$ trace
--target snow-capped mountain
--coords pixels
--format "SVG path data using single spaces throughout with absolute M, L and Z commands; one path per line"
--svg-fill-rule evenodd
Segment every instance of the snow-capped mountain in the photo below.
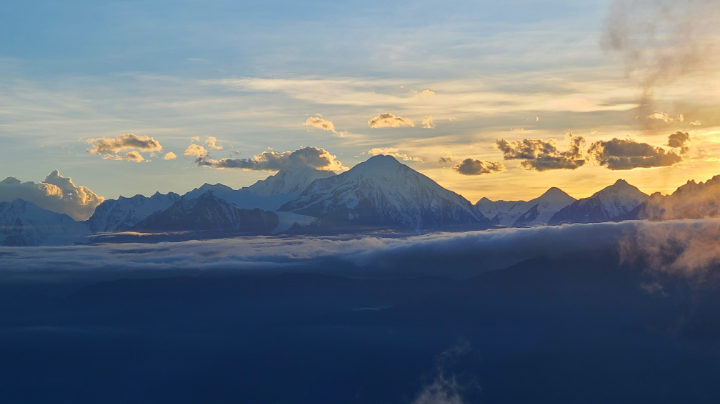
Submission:
M 629 213 L 625 219 L 669 220 L 684 219 L 720 218 L 720 176 L 716 176 L 705 182 L 696 183 L 695 181 L 689 181 L 670 195 L 653 194 L 645 202 Z
M 264 180 L 259 180 L 253 185 L 236 190 L 221 184 L 206 184 L 183 195 L 184 199 L 194 199 L 211 190 L 216 197 L 220 198 L 242 209 L 260 209 L 272 211 L 276 210 L 286 203 L 297 198 L 303 190 L 315 180 L 335 176 L 335 172 L 304 168 L 290 170 L 282 170 Z
M 11 246 L 65 245 L 69 245 L 86 240 L 90 233 L 85 222 L 77 222 L 67 215 L 53 212 L 43 209 L 32 203 L 21 199 L 15 199 L 13 202 L 0 202 L 0 245 Z
M 259 234 L 270 234 L 279 224 L 278 214 L 257 209 L 252 210 L 240 209 L 222 199 L 215 197 L 211 190 L 197 198 L 190 199 L 182 198 L 167 209 L 154 213 L 133 227 L 133 230 L 144 231 L 198 231 L 231 232 Z
M 149 198 L 139 194 L 131 198 L 120 197 L 116 200 L 107 200 L 98 206 L 88 222 L 90 230 L 94 233 L 99 232 L 107 232 L 124 231 L 129 229 L 155 212 L 166 209 L 182 198 L 177 194 L 173 193 L 163 194 L 157 192 Z
M 388 228 L 393 227 L 411 228 L 415 230 L 437 228 L 477 228 L 490 223 L 487 219 L 476 211 L 470 202 L 461 196 L 442 187 L 429 178 L 398 162 L 393 156 L 377 155 L 341 174 L 323 179 L 316 180 L 306 188 L 298 198 L 282 206 L 280 211 L 291 211 L 301 214 L 320 218 L 323 226 L 368 226 Z
M 547 224 L 551 217 L 557 212 L 575 201 L 576 200 L 558 188 L 552 187 L 539 197 L 529 201 L 492 201 L 484 197 L 475 205 L 479 212 L 489 219 L 495 224 L 506 227 L 526 227 Z
M 250 186 L 243 189 L 255 195 L 264 196 L 268 196 L 293 193 L 299 193 L 305 190 L 314 180 L 327 178 L 337 175 L 333 172 L 306 167 L 292 170 L 282 170 L 264 180 L 261 180 Z
M 626 215 L 646 200 L 649 196 L 642 192 L 636 187 L 629 184 L 624 180 L 621 179 L 611 186 L 607 187 L 588 198 L 581 199 L 562 209 L 558 213 L 554 214 L 548 223 L 552 225 L 567 223 L 596 223 L 600 222 L 620 220 Z

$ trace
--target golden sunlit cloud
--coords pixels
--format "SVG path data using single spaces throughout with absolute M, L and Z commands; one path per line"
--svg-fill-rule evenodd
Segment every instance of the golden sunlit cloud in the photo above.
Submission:
M 404 118 L 388 113 L 384 113 L 368 121 L 368 125 L 372 128 L 399 127 L 414 127 L 414 124 L 412 120 Z
M 420 98 L 430 98 L 434 96 L 435 96 L 435 92 L 430 90 L 427 90 L 427 89 L 420 92 L 417 92 L 417 90 L 414 94 L 415 97 Z
M 217 145 L 217 141 L 216 137 L 211 136 L 207 136 L 209 137 L 206 137 L 206 145 L 207 143 L 209 149 L 218 150 L 224 149 L 223 148 L 223 146 Z
M 432 116 L 425 116 L 422 121 L 422 127 L 425 129 L 432 129 L 436 127 L 436 126 L 433 120 Z
M 93 213 L 96 207 L 106 199 L 86 187 L 76 185 L 70 177 L 63 177 L 57 169 L 46 176 L 42 182 L 23 182 L 11 176 L 0 182 L 0 202 L 10 202 L 18 198 L 31 202 L 40 207 L 54 212 L 67 214 L 76 220 L 87 220 Z
M 123 155 L 104 154 L 103 159 L 106 160 L 110 160 L 121 161 L 123 160 L 137 162 L 141 162 L 146 161 L 141 154 L 136 151 L 131 151 Z
M 150 152 L 157 151 L 161 151 L 162 147 L 159 142 L 154 139 L 147 136 L 138 136 L 131 133 L 121 135 L 116 138 L 92 138 L 87 140 L 87 143 L 91 144 L 92 148 L 87 151 L 91 154 L 112 153 L 117 153 L 124 150 L 137 149 Z
M 165 154 L 163 158 L 165 160 L 172 160 L 177 158 L 176 154 L 172 152 L 169 152 Z
M 192 156 L 198 158 L 204 158 L 208 156 L 208 151 L 202 146 L 194 144 L 190 144 L 183 154 L 186 156 Z
M 395 148 L 373 148 L 366 153 L 373 155 L 387 155 L 392 156 L 396 158 L 402 159 L 403 161 L 424 162 L 421 158 L 417 157 L 413 157 L 406 154 L 400 153 L 399 149 Z
M 190 155 L 197 156 L 196 163 L 199 166 L 211 167 L 219 169 L 233 169 L 269 171 L 291 170 L 307 168 L 328 171 L 344 171 L 348 168 L 343 166 L 336 156 L 331 154 L 323 148 L 305 147 L 295 151 L 279 152 L 270 150 L 256 155 L 251 158 L 241 159 L 224 158 L 220 160 L 211 159 L 201 146 L 192 149 L 189 147 L 186 151 L 186 155 Z
M 680 114 L 674 117 L 666 113 L 658 112 L 653 113 L 647 116 L 648 119 L 664 121 L 666 123 L 680 122 L 684 122 L 684 115 Z
M 325 120 L 319 117 L 309 117 L 304 123 L 303 125 L 310 126 L 320 129 L 333 132 L 333 133 L 337 133 L 334 125 L 331 121 Z

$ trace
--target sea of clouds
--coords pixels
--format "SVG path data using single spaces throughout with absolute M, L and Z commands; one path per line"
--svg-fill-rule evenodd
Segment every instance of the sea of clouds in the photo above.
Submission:
M 169 270 L 297 271 L 368 277 L 426 276 L 469 277 L 484 272 L 504 268 L 531 258 L 587 260 L 615 258 L 621 263 L 643 262 L 647 269 L 682 274 L 701 274 L 708 268 L 720 262 L 720 250 L 716 241 L 720 235 L 720 219 L 703 219 L 660 222 L 633 221 L 617 223 L 585 224 L 519 229 L 505 229 L 460 233 L 438 233 L 406 237 L 378 236 L 334 237 L 248 237 L 178 242 L 143 243 L 113 243 L 56 247 L 0 247 L 0 271 L 52 270 L 57 271 Z

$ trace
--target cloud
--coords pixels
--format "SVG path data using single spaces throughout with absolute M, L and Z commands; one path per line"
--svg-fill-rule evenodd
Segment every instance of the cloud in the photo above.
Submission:
M 702 279 L 710 268 L 720 264 L 720 248 L 717 241 L 720 237 L 720 220 L 715 219 L 695 220 L 690 220 L 659 223 L 647 222 L 637 222 L 633 231 L 619 239 L 619 247 L 622 262 L 632 262 L 644 266 L 650 270 L 675 274 Z
M 176 154 L 172 152 L 169 152 L 165 154 L 163 158 L 165 160 L 172 160 L 177 158 Z
M 202 146 L 194 144 L 190 144 L 183 154 L 186 156 L 192 156 L 197 158 L 198 159 L 202 159 L 208 157 L 208 151 Z
M 666 222 L 642 224 L 638 222 L 585 224 L 519 229 L 505 229 L 460 233 L 438 233 L 409 237 L 356 236 L 348 237 L 255 237 L 208 240 L 155 244 L 131 243 L 104 243 L 88 246 L 15 248 L 5 247 L 3 251 L 13 254 L 0 254 L 0 269 L 17 268 L 20 262 L 24 268 L 63 270 L 90 269 L 120 270 L 125 269 L 229 269 L 266 272 L 295 270 L 305 272 L 368 277 L 400 276 L 405 277 L 432 276 L 466 278 L 485 272 L 504 268 L 534 257 L 587 261 L 610 257 L 619 252 L 619 240 L 626 236 L 632 236 L 640 225 L 647 225 L 649 233 L 654 229 L 664 233 L 675 222 Z
M 545 142 L 541 139 L 527 139 L 520 141 L 509 141 L 502 139 L 496 141 L 496 145 L 503 154 L 505 160 L 523 160 L 520 165 L 526 170 L 545 171 L 549 170 L 564 169 L 574 170 L 584 165 L 587 159 L 582 150 L 584 143 L 584 138 L 569 134 L 570 146 L 567 151 L 559 151 L 553 140 Z
M 370 150 L 369 149 L 368 154 L 373 155 L 387 155 L 395 157 L 403 160 L 404 161 L 423 162 L 422 158 L 409 156 L 406 154 L 400 153 L 399 149 L 395 148 L 374 148 Z
M 496 162 L 482 161 L 468 158 L 453 167 L 454 170 L 463 175 L 473 176 L 474 175 L 490 174 L 504 171 L 505 167 L 502 163 Z
M 121 135 L 116 138 L 98 138 L 88 139 L 87 143 L 91 144 L 92 148 L 87 150 L 91 154 L 100 154 L 107 153 L 116 154 L 122 151 L 129 150 L 138 150 L 146 152 L 158 152 L 162 151 L 162 147 L 159 142 L 154 139 L 147 136 L 143 136 L 141 137 L 131 133 Z
M 659 147 L 655 147 L 646 143 L 639 143 L 630 139 L 624 140 L 615 138 L 609 141 L 599 141 L 592 144 L 588 151 L 600 165 L 605 166 L 611 170 L 628 170 L 636 168 L 645 168 L 670 166 L 682 161 L 683 158 L 673 152 L 666 153 L 664 149 Z
M 54 212 L 66 214 L 76 220 L 86 220 L 91 216 L 97 206 L 104 201 L 103 197 L 96 194 L 84 186 L 76 186 L 71 179 L 64 177 L 57 170 L 50 173 L 43 182 L 38 183 L 30 182 L 23 182 L 13 177 L 8 177 L 0 183 L 0 201 L 11 201 L 20 198 L 33 203 L 40 207 Z
M 431 129 L 436 127 L 436 126 L 433 120 L 432 116 L 425 116 L 422 121 L 422 127 L 426 129 Z
M 647 116 L 648 119 L 665 121 L 663 122 L 667 123 L 680 122 L 684 122 L 684 115 L 682 114 L 677 115 L 676 117 L 672 117 L 672 116 L 666 113 L 658 112 L 653 113 Z
M 384 113 L 368 121 L 368 125 L 372 128 L 397 127 L 414 127 L 414 124 L 412 120 L 404 118 L 388 113 Z
M 202 146 L 192 145 L 186 150 L 185 155 L 196 156 L 196 164 L 221 169 L 237 168 L 247 170 L 279 171 L 285 169 L 310 168 L 332 171 L 346 169 L 338 159 L 323 148 L 307 147 L 291 152 L 290 151 L 284 152 L 267 151 L 254 156 L 248 159 L 234 159 L 226 158 L 219 160 L 211 159 Z
M 687 144 L 689 141 L 689 133 L 685 132 L 685 133 L 679 131 L 675 133 L 670 135 L 667 146 L 674 148 L 680 148 L 680 153 L 683 154 L 687 153 L 688 149 Z
M 320 129 L 330 131 L 334 133 L 337 133 L 335 129 L 334 125 L 331 121 L 325 120 L 319 117 L 310 117 L 305 121 L 304 125 L 309 126 L 315 127 Z
M 451 163 L 454 161 L 451 153 L 449 153 L 444 156 L 441 156 L 438 160 L 439 163 Z
M 427 89 L 420 92 L 416 91 L 414 92 L 414 96 L 418 98 L 429 98 L 434 97 L 436 93 L 434 91 L 428 90 Z
M 716 176 L 704 183 L 698 183 L 691 181 L 677 189 L 673 194 L 664 196 L 658 193 L 656 193 L 650 196 L 639 213 L 639 218 L 651 220 L 668 220 L 691 219 L 720 218 L 720 206 L 717 202 L 720 198 L 720 176 Z
M 136 162 L 140 162 L 144 161 L 144 159 L 142 155 L 141 155 L 136 151 L 130 151 L 123 156 L 123 159 L 130 161 Z
M 199 136 L 195 136 L 191 138 L 191 142 L 198 142 L 200 141 L 200 137 Z
M 207 136 L 209 137 L 206 137 L 206 145 L 207 143 L 209 149 L 218 150 L 224 149 L 222 148 L 224 147 L 217 145 L 217 141 L 216 137 L 211 136 Z
M 460 357 L 464 356 L 472 351 L 470 342 L 462 338 L 461 340 L 437 356 L 437 374 L 433 382 L 425 386 L 413 402 L 413 404 L 464 404 L 461 393 L 465 386 L 460 386 L 454 375 L 448 378 L 444 375 L 448 372 L 448 367 Z
M 669 0 L 615 0 L 611 6 L 601 41 L 602 46 L 608 53 L 619 56 L 623 62 L 628 77 L 640 87 L 642 94 L 641 105 L 648 105 L 652 99 L 653 91 L 657 87 L 671 84 L 712 64 L 715 45 L 713 31 L 719 12 L 715 0 L 698 0 L 686 2 L 680 2 Z
M 692 126 L 700 126 L 703 124 L 699 121 L 694 121 L 690 123 Z
M 131 151 L 123 155 L 119 155 L 107 154 L 102 157 L 104 160 L 125 161 L 131 161 L 139 163 L 145 161 L 144 157 L 139 153 L 135 151 Z

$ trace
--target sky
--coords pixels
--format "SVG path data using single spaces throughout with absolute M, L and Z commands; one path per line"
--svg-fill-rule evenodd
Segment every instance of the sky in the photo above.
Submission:
M 186 152 L 191 144 L 203 147 L 205 160 L 250 159 L 265 152 L 291 152 L 308 146 L 327 150 L 344 170 L 378 153 L 395 155 L 399 160 L 475 203 L 480 197 L 509 200 L 534 198 L 553 185 L 577 198 L 586 197 L 622 177 L 645 192 L 670 192 L 690 179 L 704 181 L 720 173 L 720 75 L 717 52 L 719 7 L 706 0 L 679 3 L 664 0 L 488 1 L 259 1 L 28 1 L 3 3 L 0 27 L 0 176 L 39 182 L 54 170 L 105 198 L 173 191 L 181 194 L 205 183 L 222 183 L 238 189 L 274 173 L 263 169 L 221 168 L 218 164 L 197 165 L 199 155 Z M 673 146 L 670 134 L 688 134 Z

